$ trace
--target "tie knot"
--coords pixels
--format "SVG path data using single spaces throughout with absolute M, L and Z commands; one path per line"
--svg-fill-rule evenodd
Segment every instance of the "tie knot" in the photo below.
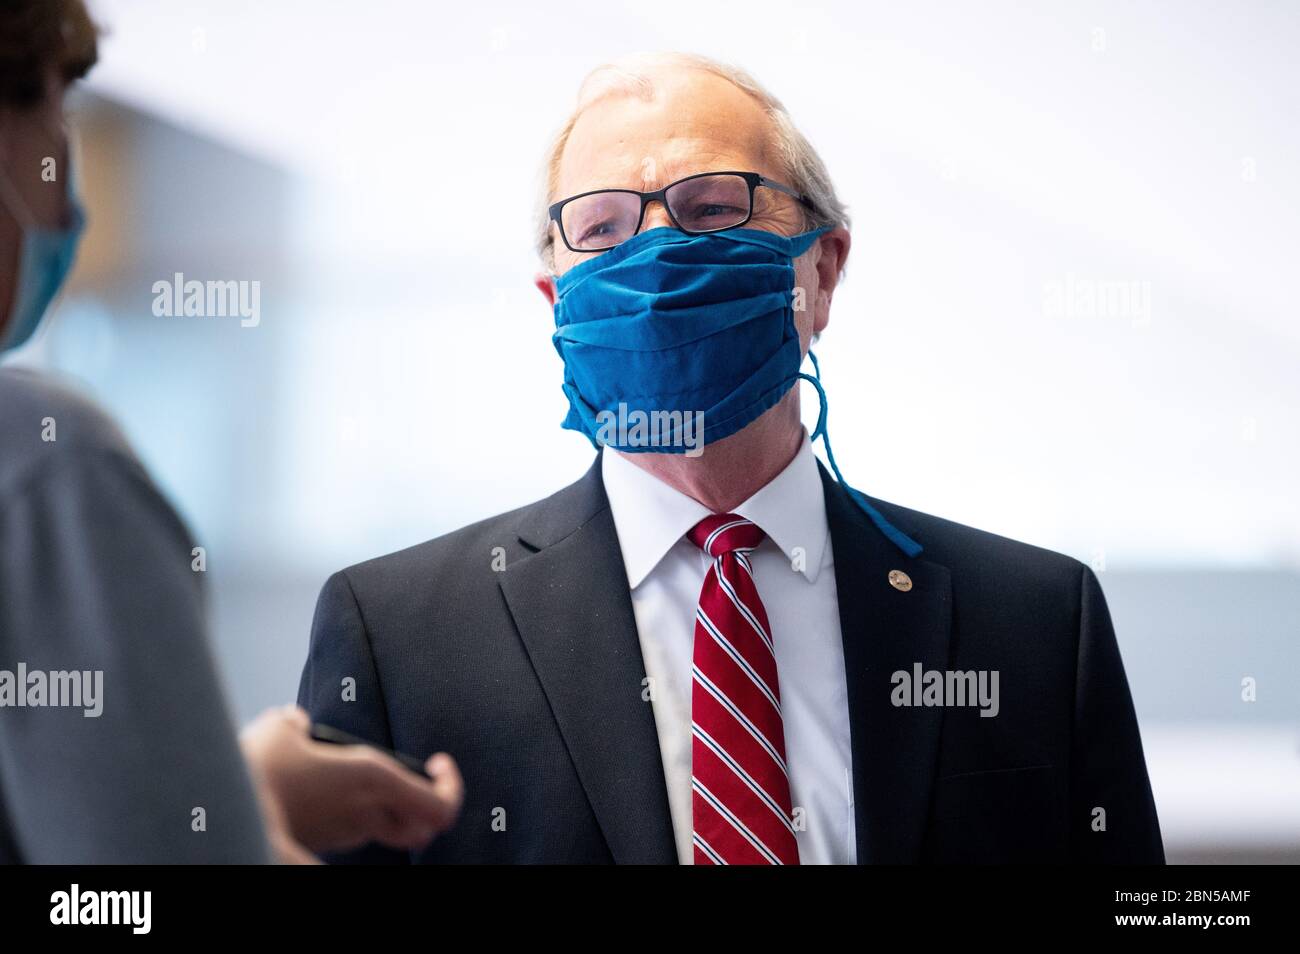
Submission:
M 690 540 L 712 558 L 737 550 L 746 551 L 756 548 L 766 535 L 756 524 L 735 514 L 714 514 L 700 521 L 687 534 Z

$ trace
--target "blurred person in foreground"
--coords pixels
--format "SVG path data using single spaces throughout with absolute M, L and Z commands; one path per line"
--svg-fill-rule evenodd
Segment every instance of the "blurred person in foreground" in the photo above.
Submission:
M 584 477 L 542 501 L 334 574 L 320 598 L 298 700 L 314 715 L 387 747 L 453 752 L 469 791 L 461 825 L 418 855 L 420 861 L 753 864 L 909 862 L 1162 862 L 1161 840 L 1134 712 L 1104 597 L 1094 573 L 1079 561 L 862 495 L 837 477 L 820 379 L 800 371 L 813 339 L 824 331 L 850 248 L 849 222 L 822 161 L 779 102 L 744 72 L 700 57 L 666 54 L 636 56 L 592 72 L 548 156 L 537 243 L 545 268 L 535 281 L 553 312 L 552 342 L 563 360 L 568 427 L 589 437 L 598 454 Z M 801 426 L 799 381 L 813 383 L 822 409 L 812 436 Z M 357 701 L 342 703 L 336 689 L 341 675 L 357 673 Z M 344 856 L 351 861 L 406 860 L 374 848 Z M 819 464 L 810 444 L 821 437 L 830 469 Z
M 111 422 L 88 402 L 37 374 L 0 367 L 0 862 L 63 863 L 313 862 L 317 853 L 379 840 L 398 850 L 420 848 L 454 821 L 462 793 L 456 765 L 443 753 L 428 759 L 431 782 L 369 746 L 336 746 L 311 740 L 307 715 L 295 706 L 266 711 L 237 739 L 206 638 L 199 578 L 190 568 L 191 539 Z M 9 0 L 0 10 L 0 355 L 21 345 L 32 336 L 70 268 L 83 222 L 63 117 L 64 90 L 88 71 L 97 58 L 96 31 L 81 0 Z

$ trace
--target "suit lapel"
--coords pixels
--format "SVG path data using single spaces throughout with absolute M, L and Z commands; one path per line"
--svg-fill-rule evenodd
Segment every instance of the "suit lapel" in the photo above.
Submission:
M 582 480 L 531 509 L 519 530 L 520 540 L 535 553 L 514 561 L 503 574 L 499 585 L 616 863 L 673 863 L 677 861 L 658 739 L 651 704 L 643 699 L 644 667 L 620 547 L 601 479 L 599 457 Z
M 905 707 L 892 705 L 893 673 L 903 671 L 911 675 L 918 662 L 924 671 L 946 669 L 951 621 L 951 592 L 948 568 L 924 559 L 924 553 L 911 559 L 887 540 L 854 504 L 848 493 L 821 468 L 832 545 L 847 677 L 858 859 L 860 863 L 914 863 L 919 861 L 933 783 L 943 711 L 940 707 Z M 903 571 L 912 583 L 905 592 L 889 582 L 892 570 Z

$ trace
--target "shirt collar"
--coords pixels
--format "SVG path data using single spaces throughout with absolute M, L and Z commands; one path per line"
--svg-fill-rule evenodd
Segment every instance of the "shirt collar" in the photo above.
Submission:
M 789 559 L 792 567 L 799 567 L 809 583 L 816 582 L 829 536 L 823 485 L 809 438 L 805 432 L 799 451 L 787 467 L 733 511 L 758 525 Z
M 697 522 L 712 513 L 700 503 L 653 476 L 608 447 L 602 454 L 602 477 L 611 508 L 630 588 L 635 589 L 653 570 L 663 557 Z M 811 584 L 817 580 L 829 534 L 822 483 L 807 434 L 793 460 L 778 475 L 733 511 L 757 524 Z

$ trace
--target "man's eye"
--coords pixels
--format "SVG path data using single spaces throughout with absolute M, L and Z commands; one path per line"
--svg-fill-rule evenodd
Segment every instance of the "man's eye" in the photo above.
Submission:
M 723 227 L 744 220 L 748 210 L 731 204 L 701 202 L 690 207 L 682 222 L 685 227 L 699 229 Z
M 613 231 L 613 225 L 608 221 L 604 221 L 592 225 L 583 230 L 580 237 L 580 242 L 586 242 L 593 239 L 606 236 Z
M 719 204 L 710 204 L 699 207 L 695 214 L 699 217 L 722 216 L 733 217 L 742 212 L 739 208 L 734 206 Z

